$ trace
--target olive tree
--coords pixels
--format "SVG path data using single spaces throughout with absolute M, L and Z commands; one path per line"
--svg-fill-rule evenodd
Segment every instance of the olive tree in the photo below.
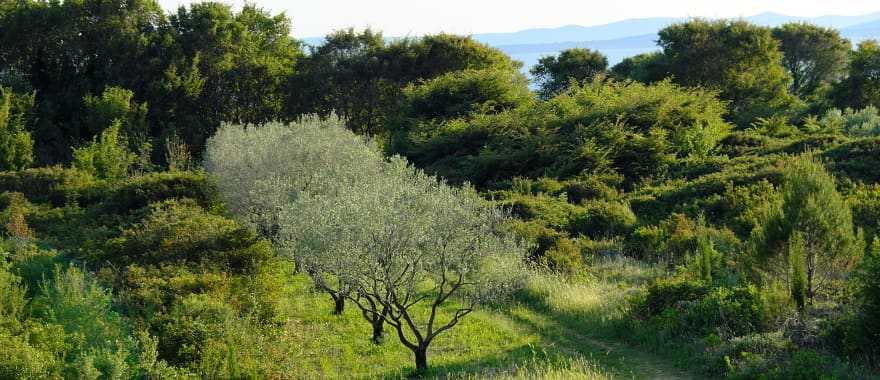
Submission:
M 335 313 L 342 313 L 347 287 L 334 279 L 325 276 L 326 272 L 308 267 L 315 260 L 309 260 L 308 255 L 320 253 L 310 242 L 299 239 L 290 229 L 302 228 L 295 215 L 310 204 L 301 200 L 333 195 L 379 173 L 382 156 L 376 147 L 344 129 L 344 121 L 332 115 L 325 120 L 312 115 L 290 124 L 275 123 L 254 127 L 223 125 L 208 142 L 205 157 L 205 168 L 216 177 L 219 191 L 229 210 L 239 221 L 251 227 L 268 239 L 282 255 L 293 258 L 297 265 L 297 270 L 304 270 L 312 276 L 318 288 L 328 292 L 335 302 Z
M 323 255 L 324 261 L 331 261 L 329 267 L 345 268 L 336 274 L 354 289 L 350 297 L 368 319 L 377 322 L 384 321 L 394 329 L 401 343 L 413 352 L 417 371 L 424 371 L 427 367 L 427 355 L 430 344 L 442 333 L 454 327 L 478 305 L 497 301 L 509 294 L 519 285 L 521 266 L 527 249 L 506 230 L 505 214 L 486 205 L 473 189 L 452 187 L 410 166 L 402 159 L 396 158 L 385 164 L 382 176 L 373 178 L 363 187 L 334 200 L 325 209 L 334 208 L 324 214 L 326 222 L 312 223 L 326 227 L 314 232 L 316 240 L 333 235 L 337 241 L 333 255 Z M 379 324 L 374 324 L 374 338 L 380 338 L 375 329 Z

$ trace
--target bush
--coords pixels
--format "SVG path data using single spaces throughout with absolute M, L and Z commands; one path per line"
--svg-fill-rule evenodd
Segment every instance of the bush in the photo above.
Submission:
M 60 166 L 36 168 L 12 172 L 0 172 L 0 191 L 18 192 L 24 194 L 27 199 L 34 203 L 50 203 L 54 206 L 59 207 L 75 201 L 95 188 L 100 186 L 86 174 L 76 169 L 67 169 Z
M 848 135 L 857 137 L 874 136 L 880 135 L 880 115 L 877 108 L 872 105 L 870 105 L 861 110 L 856 110 L 848 108 L 843 111 L 836 109 L 832 109 L 826 112 L 824 116 L 818 121 L 818 127 L 824 130 L 838 132 L 842 132 Z
M 544 253 L 542 259 L 547 265 L 551 269 L 561 272 L 571 273 L 575 272 L 583 267 L 583 260 L 580 248 L 570 238 L 560 237 L 555 242 L 553 246 Z
M 659 315 L 667 309 L 681 309 L 684 302 L 693 302 L 701 299 L 709 293 L 709 288 L 702 282 L 677 278 L 670 279 L 662 279 L 653 284 L 648 288 L 647 295 L 642 306 L 649 317 Z
M 34 104 L 35 94 L 24 96 L 13 94 L 11 90 L 0 86 L 0 170 L 19 170 L 29 167 L 33 162 L 33 140 L 26 128 L 30 111 Z
M 225 326 L 237 314 L 228 303 L 211 295 L 201 294 L 192 294 L 194 295 L 183 296 L 175 303 L 170 312 L 158 328 L 158 334 L 161 338 L 159 346 L 159 355 L 174 364 L 197 363 L 201 358 L 202 351 L 209 339 L 223 335 Z
M 853 215 L 853 221 L 855 225 L 865 228 L 867 236 L 871 236 L 880 232 L 880 185 L 875 184 L 866 186 L 858 186 L 847 196 L 847 203 L 851 206 Z
M 128 151 L 126 138 L 120 134 L 121 124 L 118 120 L 94 139 L 86 146 L 73 149 L 73 166 L 100 179 L 121 179 L 128 175 L 129 168 L 137 161 L 137 156 Z
M 406 114 L 410 117 L 429 120 L 434 119 L 452 119 L 467 116 L 472 113 L 495 113 L 521 105 L 532 99 L 532 94 L 528 91 L 527 80 L 521 74 L 507 68 L 454 71 L 416 85 L 410 85 L 404 92 Z
M 844 144 L 838 146 L 825 152 L 823 155 L 830 160 L 829 165 L 829 169 L 846 176 L 853 181 L 861 181 L 867 183 L 875 183 L 880 182 L 880 138 L 868 138 L 864 139 L 860 139 Z
M 215 212 L 220 211 L 221 205 L 216 188 L 208 179 L 204 173 L 194 172 L 164 172 L 162 173 L 153 173 L 131 178 L 125 181 L 116 183 L 101 202 L 100 211 L 106 214 L 124 215 L 147 206 L 153 203 L 173 199 L 190 199 L 204 209 Z
M 880 350 L 874 345 L 880 337 L 880 238 L 875 237 L 870 249 L 860 265 L 854 277 L 854 281 L 856 285 L 856 296 L 859 312 L 856 319 L 850 323 L 858 325 L 854 328 L 859 334 L 847 334 L 846 340 L 856 342 L 845 345 L 856 349 L 850 351 L 861 351 L 872 361 L 876 361 L 880 354 Z
M 530 196 L 514 195 L 499 202 L 499 206 L 503 208 L 509 208 L 512 214 L 518 218 L 529 221 L 531 220 L 538 221 L 545 226 L 559 230 L 563 230 L 567 228 L 571 222 L 571 219 L 584 212 L 582 208 L 568 203 L 564 198 L 547 196 L 546 195 Z
M 191 200 L 168 200 L 152 205 L 150 214 L 141 222 L 123 231 L 122 236 L 108 242 L 108 251 L 102 259 L 124 264 L 138 263 L 143 264 L 178 263 L 201 264 L 227 269 L 236 273 L 255 273 L 273 255 L 268 243 L 251 231 L 226 218 L 208 213 Z
M 683 315 L 684 324 L 689 331 L 703 333 L 713 332 L 725 336 L 738 336 L 762 331 L 764 326 L 764 320 L 762 299 L 759 290 L 753 286 L 741 286 L 732 288 L 718 287 L 712 289 L 702 298 L 687 307 Z
M 575 204 L 579 204 L 585 201 L 593 199 L 612 201 L 619 198 L 619 193 L 617 189 L 609 185 L 605 182 L 593 176 L 576 179 L 565 182 L 561 190 L 565 192 L 569 201 Z
M 636 224 L 637 220 L 635 215 L 627 203 L 594 200 L 583 203 L 585 210 L 581 213 L 576 215 L 572 220 L 569 229 L 572 234 L 580 234 L 595 238 L 601 238 L 620 235 L 626 235 L 632 232 Z

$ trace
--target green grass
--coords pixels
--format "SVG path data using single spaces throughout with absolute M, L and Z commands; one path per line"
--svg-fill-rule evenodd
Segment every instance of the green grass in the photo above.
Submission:
M 478 310 L 466 318 L 457 326 L 438 338 L 429 349 L 429 377 L 450 378 L 560 378 L 602 379 L 615 378 L 690 378 L 690 374 L 672 366 L 663 358 L 611 339 L 603 332 L 611 326 L 614 319 L 624 317 L 625 298 L 656 273 L 653 268 L 629 262 L 617 262 L 596 264 L 593 276 L 574 280 L 548 274 L 536 274 L 530 279 L 526 289 L 513 304 L 499 308 Z M 285 335 L 286 346 L 291 347 L 290 358 L 294 362 L 292 378 L 405 378 L 414 371 L 413 355 L 397 341 L 396 335 L 390 330 L 385 343 L 377 346 L 370 341 L 370 326 L 350 304 L 342 316 L 332 315 L 332 303 L 327 295 L 315 291 L 309 279 L 297 274 L 287 290 L 289 295 L 286 313 L 290 317 Z

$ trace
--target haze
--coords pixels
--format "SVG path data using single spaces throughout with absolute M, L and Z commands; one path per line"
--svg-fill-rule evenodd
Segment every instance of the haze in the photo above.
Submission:
M 300 37 L 322 36 L 329 32 L 340 28 L 369 26 L 382 31 L 389 36 L 418 35 L 443 31 L 462 34 L 496 32 L 506 32 L 538 27 L 553 27 L 571 24 L 588 26 L 641 17 L 743 17 L 765 12 L 777 12 L 792 16 L 847 15 L 864 14 L 880 10 L 877 0 L 842 0 L 830 2 L 825 0 L 747 0 L 725 1 L 683 0 L 656 1 L 652 0 L 622 0 L 611 2 L 555 0 L 534 1 L 464 0 L 430 1 L 388 0 L 366 1 L 338 0 L 303 1 L 260 0 L 256 4 L 273 12 L 285 12 L 292 18 L 294 26 L 293 35 Z M 163 7 L 170 10 L 192 1 L 183 0 L 159 0 Z M 230 3 L 240 6 L 244 1 L 237 0 Z

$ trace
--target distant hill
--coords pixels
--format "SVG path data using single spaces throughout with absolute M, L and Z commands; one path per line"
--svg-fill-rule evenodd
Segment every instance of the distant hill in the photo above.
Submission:
M 583 47 L 600 51 L 608 57 L 610 64 L 615 64 L 627 57 L 656 50 L 657 31 L 669 25 L 687 20 L 687 18 L 656 17 L 658 18 L 629 19 L 602 25 L 592 26 L 567 25 L 562 27 L 529 29 L 515 32 L 473 34 L 474 39 L 496 47 L 524 63 L 524 69 L 531 67 L 543 56 L 554 55 L 563 50 L 576 47 Z M 757 25 L 776 26 L 791 22 L 806 22 L 839 29 L 844 37 L 851 39 L 854 43 L 871 38 L 880 38 L 880 12 L 865 15 L 851 16 L 828 15 L 810 18 L 798 17 L 768 12 L 744 18 Z M 323 37 L 304 38 L 306 44 L 315 45 L 323 43 Z
M 494 46 L 551 43 L 574 41 L 611 40 L 640 35 L 651 34 L 671 24 L 685 20 L 684 18 L 650 18 L 646 19 L 631 19 L 598 26 L 587 26 L 569 25 L 557 28 L 530 29 L 511 33 L 489 33 L 473 35 L 474 39 Z
M 477 34 L 473 35 L 474 39 L 495 46 L 531 44 L 547 44 L 577 41 L 615 40 L 624 38 L 654 34 L 661 29 L 671 24 L 688 20 L 686 18 L 649 18 L 625 20 L 608 24 L 588 27 L 572 25 L 555 28 L 531 29 L 509 33 L 497 33 Z M 869 15 L 853 16 L 825 16 L 808 18 L 789 16 L 776 13 L 764 13 L 744 18 L 755 24 L 767 26 L 776 26 L 791 22 L 803 21 L 823 26 L 841 29 L 869 24 L 880 21 L 880 11 Z

